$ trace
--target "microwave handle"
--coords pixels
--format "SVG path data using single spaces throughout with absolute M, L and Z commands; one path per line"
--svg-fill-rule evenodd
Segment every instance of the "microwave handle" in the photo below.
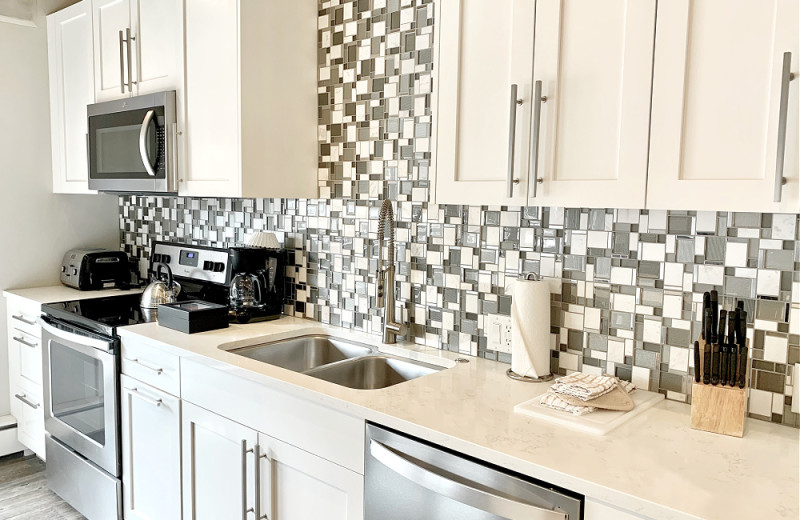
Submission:
M 154 110 L 148 110 L 142 123 L 139 136 L 139 149 L 141 158 L 147 172 L 151 177 L 155 177 L 156 173 L 147 153 L 146 138 L 149 125 L 154 115 Z

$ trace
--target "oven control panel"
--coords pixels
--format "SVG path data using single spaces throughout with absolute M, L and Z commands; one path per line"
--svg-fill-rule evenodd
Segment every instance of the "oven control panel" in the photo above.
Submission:
M 155 242 L 151 262 L 151 266 L 157 263 L 163 263 L 169 266 L 175 277 L 204 281 L 225 285 L 229 284 L 229 249 L 224 249 L 171 243 Z

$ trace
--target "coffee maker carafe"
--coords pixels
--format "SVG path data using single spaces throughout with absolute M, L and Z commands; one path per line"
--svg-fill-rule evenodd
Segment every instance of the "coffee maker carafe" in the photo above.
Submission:
M 285 252 L 281 249 L 273 249 L 250 247 L 230 247 L 231 279 L 229 290 L 229 305 L 231 316 L 240 323 L 277 319 L 280 315 L 283 307 Z

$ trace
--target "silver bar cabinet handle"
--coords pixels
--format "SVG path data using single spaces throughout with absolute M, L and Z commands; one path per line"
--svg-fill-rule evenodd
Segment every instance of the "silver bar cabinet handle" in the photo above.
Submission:
M 241 441 L 242 487 L 242 520 L 247 520 L 248 513 L 254 512 L 254 508 L 247 508 L 247 454 L 254 452 L 254 449 L 248 449 L 246 438 Z
M 29 342 L 24 339 L 24 337 L 18 337 L 14 336 L 13 339 L 17 342 L 28 347 L 32 348 L 36 348 L 39 344 Z
M 26 398 L 26 394 L 15 394 L 15 398 L 16 398 L 27 405 L 35 409 L 38 409 L 40 405 L 32 402 Z
M 543 183 L 543 178 L 539 177 L 538 170 L 538 163 L 540 134 L 541 112 L 541 104 L 547 101 L 547 97 L 542 95 L 542 80 L 535 81 L 534 94 L 533 127 L 531 135 L 531 186 L 531 196 L 536 198 L 538 190 L 538 185 Z
M 144 394 L 140 393 L 136 387 L 130 388 L 125 387 L 125 389 L 132 393 L 130 394 L 134 395 L 143 401 L 155 406 L 160 407 L 163 403 L 162 399 L 153 399 L 144 395 Z
M 511 84 L 510 103 L 509 132 L 508 166 L 507 181 L 507 192 L 506 196 L 509 198 L 513 196 L 513 185 L 519 183 L 519 179 L 514 179 L 514 165 L 516 130 L 516 114 L 518 106 L 522 104 L 522 100 L 517 98 L 518 84 Z
M 783 63 L 781 79 L 781 89 L 779 111 L 778 133 L 777 138 L 777 156 L 774 189 L 774 194 L 773 198 L 774 202 L 781 202 L 782 196 L 782 187 L 786 182 L 784 175 L 785 156 L 789 92 L 790 82 L 796 77 L 791 71 L 791 52 L 785 52 L 783 56 Z
M 261 449 L 259 445 L 259 452 L 256 459 L 257 463 L 257 484 L 256 482 L 257 496 L 258 520 L 269 520 L 269 515 L 271 514 L 271 510 L 261 515 L 260 487 L 261 487 L 260 481 L 261 465 L 260 459 L 266 459 L 267 463 L 267 470 L 270 474 L 269 491 L 270 500 L 269 505 L 270 509 L 274 502 L 274 498 L 272 495 L 273 488 L 271 478 L 271 460 L 266 452 L 261 453 Z
M 130 28 L 126 28 L 127 44 L 127 63 L 128 85 L 128 91 L 132 93 L 132 88 L 135 83 L 132 79 L 132 42 L 136 40 L 135 36 L 132 36 Z
M 136 364 L 159 375 L 163 374 L 163 369 L 161 368 L 157 368 L 149 366 L 143 363 L 137 358 L 124 358 L 128 361 Z
M 156 173 L 150 161 L 147 151 L 146 139 L 148 127 L 154 116 L 154 110 L 148 110 L 144 118 L 140 129 L 139 140 L 139 149 L 141 158 L 147 172 L 151 177 L 155 177 Z
M 125 76 L 124 51 L 123 46 L 125 41 L 124 37 L 124 33 L 121 29 L 119 32 L 119 49 L 120 57 L 119 55 L 120 71 L 121 89 L 121 93 L 125 94 L 125 85 L 126 87 Z
M 372 439 L 370 443 L 369 449 L 372 456 L 390 470 L 435 493 L 491 514 L 512 520 L 568 520 L 568 516 L 564 511 L 546 509 L 500 496 L 483 489 L 479 489 L 439 474 L 431 470 L 418 465 L 402 456 L 383 444 Z
M 254 501 L 254 511 L 256 520 L 261 519 L 261 503 L 260 496 L 261 492 L 260 487 L 260 460 L 261 456 L 260 447 L 257 443 L 253 448 L 255 472 L 254 485 L 255 490 Z
M 18 314 L 20 315 L 12 315 L 12 318 L 28 325 L 35 325 L 37 321 L 32 321 L 25 319 L 23 314 Z

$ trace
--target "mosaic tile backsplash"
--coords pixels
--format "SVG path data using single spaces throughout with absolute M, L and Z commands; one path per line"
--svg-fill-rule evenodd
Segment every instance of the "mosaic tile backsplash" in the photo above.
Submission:
M 509 281 L 531 271 L 555 281 L 551 304 L 552 370 L 559 375 L 575 370 L 611 373 L 679 401 L 689 401 L 694 368 L 689 346 L 698 333 L 702 292 L 717 288 L 727 309 L 742 299 L 748 312 L 753 367 L 749 411 L 752 417 L 798 427 L 800 420 L 791 410 L 793 363 L 800 363 L 800 252 L 798 215 L 604 209 L 437 205 L 428 203 L 431 130 L 433 7 L 431 0 L 335 0 L 319 3 L 320 199 L 198 199 L 125 196 L 120 198 L 120 225 L 123 248 L 146 263 L 152 240 L 179 240 L 203 245 L 224 246 L 242 243 L 253 230 L 273 230 L 289 251 L 286 313 L 379 335 L 382 311 L 375 307 L 379 198 L 397 200 L 397 295 L 414 342 L 508 362 L 510 356 L 489 350 L 483 322 L 489 314 L 509 315 L 511 300 L 504 289 Z

